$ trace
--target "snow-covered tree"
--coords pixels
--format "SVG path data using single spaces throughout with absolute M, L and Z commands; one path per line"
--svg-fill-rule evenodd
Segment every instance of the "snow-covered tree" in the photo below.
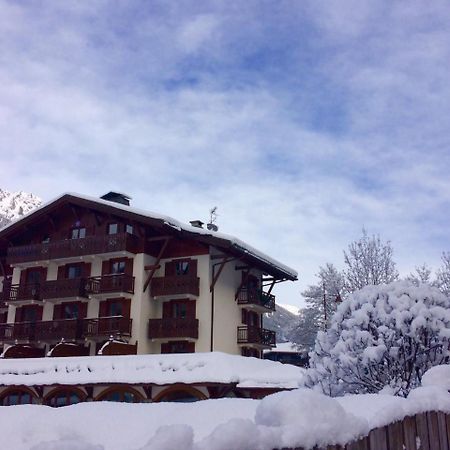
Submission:
M 344 280 L 342 274 L 335 268 L 333 264 L 327 263 L 324 267 L 320 267 L 317 276 L 319 280 L 317 284 L 309 286 L 302 294 L 306 301 L 307 307 L 303 309 L 296 327 L 291 332 L 289 338 L 303 348 L 311 350 L 314 345 L 315 338 L 319 329 L 326 330 L 335 311 L 338 304 L 344 295 Z
M 393 260 L 393 249 L 389 241 L 385 243 L 381 241 L 379 236 L 369 236 L 364 228 L 363 234 L 360 239 L 351 243 L 348 248 L 347 252 L 344 251 L 344 262 L 346 266 L 344 271 L 346 287 L 349 293 L 369 285 L 387 284 L 398 279 L 398 274 L 395 263 Z
M 418 286 L 421 284 L 429 284 L 433 285 L 434 284 L 431 279 L 431 275 L 432 271 L 431 270 L 426 263 L 425 263 L 420 266 L 416 266 L 415 268 L 415 272 L 409 274 L 406 278 L 407 281 L 409 281 L 415 285 Z
M 437 270 L 436 277 L 436 284 L 439 289 L 448 297 L 450 297 L 450 252 L 443 252 L 442 257 L 442 266 Z
M 346 393 L 377 393 L 386 387 L 397 395 L 406 396 L 410 390 L 419 385 L 424 372 L 433 366 L 448 362 L 450 337 L 450 300 L 437 289 L 425 284 L 418 286 L 406 281 L 402 281 L 378 286 L 368 286 L 352 294 L 338 307 L 328 331 L 318 333 L 314 351 L 310 355 L 310 368 L 307 373 L 306 384 L 311 387 L 318 387 L 330 395 L 340 395 Z

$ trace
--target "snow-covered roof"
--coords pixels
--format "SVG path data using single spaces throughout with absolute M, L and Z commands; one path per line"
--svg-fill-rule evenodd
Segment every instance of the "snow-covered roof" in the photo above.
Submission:
M 283 343 L 279 343 L 274 347 L 270 349 L 265 350 L 264 352 L 275 352 L 294 353 L 298 353 L 299 351 L 298 347 L 295 343 L 289 342 L 285 342 Z
M 150 355 L 97 356 L 46 358 L 12 359 L 0 360 L 0 386 L 17 385 L 47 385 L 60 384 L 69 385 L 119 383 L 138 384 L 144 383 L 162 385 L 178 383 L 192 384 L 197 383 L 217 383 L 232 384 L 236 383 L 238 387 L 291 389 L 299 386 L 303 377 L 304 369 L 272 361 L 226 354 L 218 352 L 209 353 Z
M 274 267 L 283 272 L 291 278 L 296 279 L 298 275 L 297 271 L 269 256 L 234 236 L 219 232 L 215 232 L 183 223 L 171 217 L 157 213 L 136 208 L 126 205 L 106 200 L 77 193 L 64 193 L 52 200 L 40 206 L 18 220 L 12 222 L 0 230 L 2 233 L 7 230 L 15 224 L 35 214 L 66 196 L 72 197 L 106 206 L 140 216 L 146 218 L 160 220 L 166 225 L 176 230 L 229 241 L 230 245 L 240 252 L 246 254 Z

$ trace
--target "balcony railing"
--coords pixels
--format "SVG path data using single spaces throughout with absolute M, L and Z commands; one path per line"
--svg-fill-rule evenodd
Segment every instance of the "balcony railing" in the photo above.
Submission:
M 276 333 L 273 331 L 253 326 L 239 326 L 237 329 L 237 340 L 238 344 L 253 344 L 272 347 L 276 345 Z
M 198 332 L 199 324 L 198 319 L 165 318 L 161 319 L 149 319 L 149 331 L 148 336 L 150 339 L 167 338 L 187 338 L 198 339 Z
M 61 319 L 63 320 L 43 321 L 36 322 L 35 331 L 35 339 L 44 341 L 59 340 L 63 338 L 66 340 L 82 339 L 82 329 L 83 319 Z
M 4 283 L 2 295 L 3 302 L 9 302 L 29 300 L 42 300 L 41 291 L 41 285 L 38 283 L 30 283 L 14 284 Z
M 47 299 L 64 298 L 83 297 L 87 297 L 88 295 L 86 291 L 87 282 L 87 278 L 75 278 L 71 279 L 66 279 L 46 281 L 43 285 L 42 290 L 42 298 Z
M 98 294 L 118 292 L 124 292 L 132 294 L 134 293 L 134 282 L 135 278 L 131 276 L 123 274 L 115 274 L 111 275 L 107 275 L 96 277 L 92 277 L 87 280 L 86 291 L 90 294 Z
M 3 341 L 28 340 L 35 340 L 35 332 L 36 322 L 19 322 L 12 324 L 0 324 L 0 340 Z
M 139 240 L 137 237 L 127 233 L 120 233 L 120 234 L 100 236 L 91 236 L 80 239 L 70 239 L 46 243 L 12 247 L 8 248 L 7 257 L 7 264 L 13 264 L 45 260 L 68 258 L 95 254 L 99 254 L 122 251 L 127 251 L 133 253 L 138 252 Z
M 195 296 L 199 296 L 199 278 L 188 276 L 180 275 L 176 276 L 155 277 L 151 280 L 151 296 L 162 296 L 182 294 L 190 294 Z
M 85 319 L 83 326 L 83 334 L 86 336 L 113 336 L 118 334 L 123 335 L 130 336 L 132 328 L 132 319 L 121 316 L 113 316 L 109 317 L 105 317 L 92 319 Z
M 251 304 L 261 306 L 271 311 L 275 311 L 275 296 L 267 293 L 263 291 L 255 289 L 248 289 L 244 288 L 239 292 L 238 297 L 238 304 L 243 305 L 247 305 Z

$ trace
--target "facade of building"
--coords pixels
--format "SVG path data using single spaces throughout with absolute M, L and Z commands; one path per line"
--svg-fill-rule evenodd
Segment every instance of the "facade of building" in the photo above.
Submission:
M 64 194 L 0 231 L 0 278 L 3 283 L 0 307 L 0 343 L 3 358 L 44 357 L 211 352 L 216 351 L 237 355 L 261 357 L 262 351 L 275 345 L 275 333 L 263 328 L 263 313 L 275 310 L 275 298 L 271 292 L 276 283 L 297 278 L 296 272 L 235 238 L 202 228 L 202 224 L 197 222 L 192 226 L 182 224 L 171 218 L 129 207 L 129 198 L 123 194 L 109 193 L 100 199 L 74 194 Z

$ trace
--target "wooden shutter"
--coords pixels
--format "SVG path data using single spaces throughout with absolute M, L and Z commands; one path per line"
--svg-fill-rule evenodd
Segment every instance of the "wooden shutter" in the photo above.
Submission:
M 247 311 L 246 309 L 242 309 L 242 319 L 241 319 L 243 324 L 247 324 Z
M 17 307 L 15 313 L 15 322 L 21 322 L 22 320 L 22 307 Z
M 90 277 L 91 273 L 91 263 L 83 263 L 82 268 L 82 277 Z
M 162 318 L 171 318 L 172 316 L 172 302 L 170 301 L 165 301 L 167 302 L 163 302 L 163 313 Z
M 196 301 L 194 300 L 189 300 L 186 302 L 187 308 L 187 315 L 186 313 L 187 318 L 191 319 L 195 319 L 196 315 Z
M 186 345 L 186 351 L 190 353 L 195 353 L 195 343 L 193 342 L 187 342 Z
M 176 262 L 174 261 L 170 261 L 165 263 L 165 276 L 172 276 L 176 275 Z
M 87 315 L 88 303 L 84 302 L 78 302 L 79 304 L 79 319 L 83 319 L 87 317 Z
M 193 260 L 189 260 L 189 264 L 188 275 L 192 277 L 197 277 L 197 271 L 198 261 L 195 259 L 191 259 Z
M 102 262 L 102 275 L 106 275 L 110 273 L 110 260 L 106 260 Z
M 57 279 L 59 280 L 67 278 L 66 277 L 66 266 L 64 265 L 62 265 L 58 267 Z
M 161 354 L 164 354 L 171 353 L 170 348 L 170 343 L 161 343 Z
M 53 311 L 53 320 L 57 320 L 62 319 L 62 305 L 60 304 L 56 305 L 55 304 Z
M 20 275 L 20 284 L 25 284 L 27 280 L 27 277 L 28 269 L 22 269 Z
M 8 313 L 6 310 L 6 312 L 0 313 L 0 323 L 5 324 L 3 323 L 7 323 L 7 319 Z
M 43 313 L 43 306 L 35 305 L 36 311 L 36 320 L 38 321 L 42 321 Z
M 125 274 L 131 276 L 133 275 L 133 258 L 129 258 L 125 260 Z
M 122 313 L 123 316 L 128 318 L 130 317 L 131 299 L 124 299 L 126 298 L 122 299 L 123 308 Z
M 108 306 L 108 300 L 104 300 L 106 301 L 101 301 L 99 307 L 99 317 L 106 317 L 109 315 Z

